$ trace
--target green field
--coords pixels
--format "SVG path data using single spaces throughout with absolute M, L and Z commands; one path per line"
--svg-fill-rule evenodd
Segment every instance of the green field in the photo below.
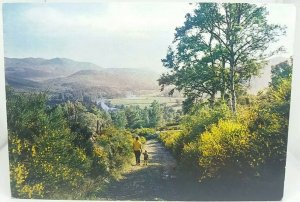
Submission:
M 169 106 L 172 106 L 176 108 L 181 108 L 182 102 L 185 99 L 181 97 L 171 97 L 153 96 L 139 96 L 141 97 L 123 98 L 107 99 L 114 105 L 138 105 L 142 107 L 148 106 L 155 100 L 156 100 L 160 103 L 166 103 L 168 107 Z

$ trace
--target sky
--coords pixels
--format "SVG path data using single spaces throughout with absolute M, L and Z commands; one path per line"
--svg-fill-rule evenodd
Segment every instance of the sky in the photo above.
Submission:
M 12 3 L 3 5 L 4 43 L 4 55 L 7 57 L 23 58 L 28 57 L 39 57 L 48 59 L 58 57 L 68 58 L 79 61 L 92 62 L 102 67 L 133 68 L 143 68 L 161 72 L 164 69 L 160 60 L 165 57 L 168 47 L 172 42 L 176 27 L 181 26 L 184 22 L 186 13 L 191 12 L 195 6 L 184 2 L 159 2 L 155 3 L 137 2 L 112 2 L 110 3 L 74 3 L 56 4 L 52 3 L 28 4 Z M 281 56 L 288 57 L 293 54 L 293 48 L 295 17 L 295 9 L 293 5 L 279 4 L 266 4 L 269 14 L 269 22 L 287 26 L 287 35 L 278 42 L 277 46 L 283 45 L 287 52 Z

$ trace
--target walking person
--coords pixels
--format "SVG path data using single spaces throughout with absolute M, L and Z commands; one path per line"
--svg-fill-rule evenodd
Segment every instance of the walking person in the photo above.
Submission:
M 143 154 L 144 156 L 144 165 L 148 165 L 148 161 L 149 157 L 147 150 L 145 150 Z
M 133 148 L 136 160 L 136 165 L 140 165 L 140 158 L 142 151 L 142 145 L 140 141 L 139 142 L 139 137 L 136 137 L 134 142 L 133 143 Z

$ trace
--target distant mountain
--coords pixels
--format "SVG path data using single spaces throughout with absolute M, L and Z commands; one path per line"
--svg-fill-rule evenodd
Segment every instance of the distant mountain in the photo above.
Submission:
M 7 83 L 12 85 L 14 87 L 20 89 L 26 89 L 31 90 L 35 89 L 37 90 L 42 88 L 42 87 L 41 83 L 26 79 L 11 77 L 6 77 L 6 81 Z
M 15 58 L 5 58 L 5 64 L 6 82 L 17 89 L 30 90 L 45 90 L 53 92 L 80 91 L 90 94 L 99 94 L 110 97 L 123 96 L 127 94 L 137 94 L 141 91 L 155 90 L 159 92 L 159 87 L 157 81 L 159 74 L 154 72 L 141 69 L 119 68 L 102 68 L 94 64 L 85 62 L 78 62 L 73 60 L 62 58 L 47 59 L 37 58 L 25 58 L 21 59 Z
M 102 68 L 92 63 L 84 62 L 79 62 L 72 60 L 64 58 L 42 59 L 44 58 L 21 58 L 23 59 L 15 58 L 5 58 L 5 68 L 6 76 L 9 78 L 13 77 L 14 78 L 20 78 L 24 79 L 25 78 L 31 80 L 38 81 L 42 81 L 50 78 L 54 78 L 66 76 L 81 70 L 92 69 L 100 69 Z
M 142 69 L 108 68 L 103 68 L 100 70 L 81 70 L 69 76 L 60 78 L 51 79 L 44 82 L 44 86 L 48 86 L 49 89 L 54 91 L 71 90 L 76 90 L 80 89 L 86 92 L 90 92 L 97 93 L 101 92 L 102 95 L 110 97 L 123 96 L 129 93 L 138 94 L 142 91 L 149 90 L 154 90 L 159 91 L 159 87 L 156 80 L 159 78 L 159 74 L 152 72 L 146 72 Z

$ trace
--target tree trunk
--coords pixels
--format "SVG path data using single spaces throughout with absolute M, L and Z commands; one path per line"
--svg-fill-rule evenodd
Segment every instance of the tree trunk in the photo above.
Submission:
M 96 127 L 96 134 L 99 134 L 100 133 L 99 126 L 100 128 L 99 120 L 97 120 Z
M 222 61 L 221 74 L 222 81 L 220 82 L 222 82 L 221 86 L 222 84 L 221 89 L 221 99 L 223 102 L 225 98 L 226 86 L 225 70 L 225 66 L 226 62 L 224 57 L 222 57 Z
M 234 73 L 234 58 L 232 57 L 230 61 L 230 85 L 231 101 L 231 109 L 234 114 L 236 113 L 236 94 L 235 90 Z
M 76 103 L 74 103 L 74 115 L 75 123 L 77 123 L 77 114 Z
M 212 109 L 214 107 L 215 101 L 215 94 L 211 94 L 211 96 L 209 100 L 210 106 Z

